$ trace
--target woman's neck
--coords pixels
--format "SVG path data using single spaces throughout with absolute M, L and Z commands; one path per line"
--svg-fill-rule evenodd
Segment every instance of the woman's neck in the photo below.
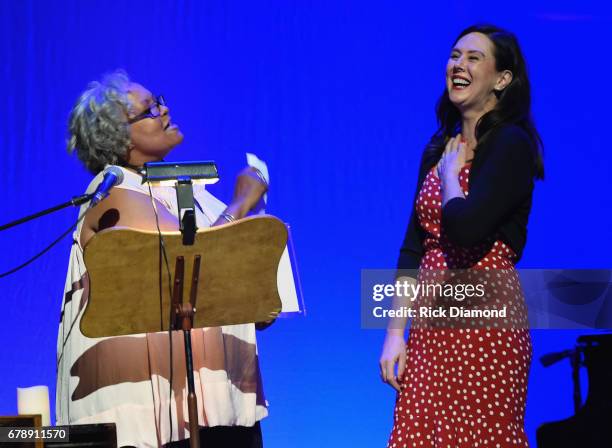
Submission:
M 461 129 L 461 135 L 466 142 L 468 151 L 467 156 L 467 160 L 470 160 L 473 156 L 473 152 L 477 144 L 476 131 L 476 127 L 481 117 L 494 108 L 495 104 L 489 104 L 481 110 L 475 111 L 468 111 L 462 112 L 461 117 L 462 126 Z
M 476 126 L 484 114 L 493 110 L 497 103 L 497 99 L 495 96 L 491 95 L 485 103 L 476 109 L 464 110 L 461 111 L 461 135 L 467 142 L 469 149 L 474 149 L 476 146 Z
M 142 169 L 145 163 L 152 162 L 158 162 L 164 160 L 158 156 L 152 156 L 144 154 L 134 151 L 130 151 L 128 154 L 127 160 L 123 161 L 123 166 L 124 166 L 138 172 Z
M 144 166 L 145 163 L 150 162 L 156 162 L 160 160 L 160 158 L 156 157 L 149 157 L 132 154 L 130 154 L 130 156 L 126 162 L 128 165 L 136 167 L 140 167 Z
M 467 144 L 467 148 L 473 149 L 476 145 L 476 138 L 475 131 L 476 125 L 479 119 L 475 117 L 469 117 L 463 116 L 462 118 L 461 135 Z

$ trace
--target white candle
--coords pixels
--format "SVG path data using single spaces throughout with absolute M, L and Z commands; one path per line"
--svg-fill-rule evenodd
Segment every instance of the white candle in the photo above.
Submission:
M 49 394 L 48 387 L 43 385 L 24 388 L 17 388 L 18 413 L 19 415 L 30 414 L 38 414 L 42 415 L 42 426 L 50 426 L 50 413 Z

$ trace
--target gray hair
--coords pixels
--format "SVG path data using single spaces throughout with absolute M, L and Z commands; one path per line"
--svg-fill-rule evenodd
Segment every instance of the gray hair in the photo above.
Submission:
M 68 132 L 67 149 L 70 154 L 76 152 L 78 157 L 90 172 L 96 174 L 104 169 L 106 164 L 115 164 L 126 160 L 130 139 L 128 117 L 131 107 L 127 97 L 130 81 L 128 75 L 124 71 L 118 70 L 104 76 L 102 80 L 90 83 L 87 90 L 83 92 L 75 104 L 70 114 Z

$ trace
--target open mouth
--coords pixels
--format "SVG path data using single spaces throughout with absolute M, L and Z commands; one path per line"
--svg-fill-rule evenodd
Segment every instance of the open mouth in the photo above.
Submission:
M 452 82 L 453 89 L 462 90 L 468 87 L 471 83 L 471 81 L 467 80 L 468 79 L 458 76 L 453 76 L 451 80 Z

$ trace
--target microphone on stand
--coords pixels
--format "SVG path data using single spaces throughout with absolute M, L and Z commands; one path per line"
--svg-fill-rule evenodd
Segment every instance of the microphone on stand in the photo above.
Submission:
M 110 191 L 113 187 L 122 183 L 124 178 L 124 174 L 122 170 L 116 166 L 112 166 L 105 170 L 103 179 L 97 187 L 92 197 L 89 207 L 90 209 L 94 207 L 108 196 Z
M 67 207 L 81 205 L 90 199 L 90 205 L 79 217 L 76 223 L 75 223 L 59 237 L 49 245 L 37 254 L 22 264 L 6 272 L 0 272 L 0 278 L 7 276 L 25 267 L 43 255 L 66 236 L 75 229 L 78 224 L 84 217 L 87 212 L 108 196 L 110 190 L 115 186 L 122 183 L 124 178 L 124 174 L 122 170 L 115 166 L 113 166 L 104 171 L 104 177 L 93 194 L 87 194 L 74 197 L 69 201 L 59 205 L 25 217 L 0 226 L 0 231 L 7 229 L 50 213 Z

